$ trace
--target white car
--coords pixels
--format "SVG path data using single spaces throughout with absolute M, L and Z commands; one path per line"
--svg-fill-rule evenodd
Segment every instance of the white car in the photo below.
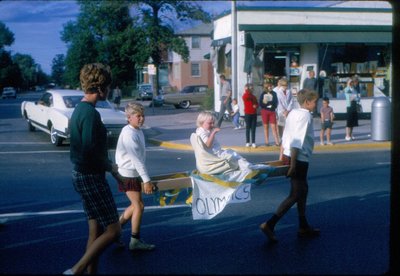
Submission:
M 4 87 L 3 90 L 2 96 L 3 100 L 5 98 L 14 98 L 15 100 L 16 96 L 16 90 L 12 87 Z
M 21 105 L 21 112 L 23 117 L 27 120 L 29 131 L 40 130 L 50 134 L 51 143 L 57 146 L 60 146 L 64 140 L 69 139 L 70 134 L 69 125 L 71 116 L 77 103 L 80 102 L 84 95 L 83 91 L 75 90 L 47 90 L 37 102 L 27 101 L 23 101 Z M 98 101 L 95 108 L 99 111 L 103 122 L 107 130 L 108 137 L 112 140 L 117 139 L 122 128 L 128 123 L 125 115 L 122 111 L 115 109 L 109 101 Z

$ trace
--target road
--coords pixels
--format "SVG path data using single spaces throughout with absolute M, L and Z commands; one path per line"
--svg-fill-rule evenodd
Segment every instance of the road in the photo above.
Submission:
M 299 240 L 296 235 L 297 227 L 297 216 L 295 207 L 277 224 L 276 233 L 280 243 L 275 245 L 268 244 L 257 226 L 273 213 L 278 204 L 286 195 L 289 188 L 287 179 L 283 177 L 271 178 L 263 185 L 252 187 L 251 202 L 228 205 L 224 211 L 212 220 L 194 221 L 191 216 L 191 209 L 184 204 L 185 190 L 180 195 L 173 206 L 159 207 L 153 196 L 145 196 L 146 207 L 142 225 L 142 236 L 144 240 L 156 244 L 156 251 L 139 253 L 111 246 L 101 257 L 100 272 L 106 274 L 380 274 L 388 271 L 389 251 L 390 150 L 364 152 L 314 154 L 310 164 L 308 214 L 310 223 L 321 228 L 321 237 L 311 240 Z M 48 135 L 38 132 L 28 133 L 26 123 L 19 115 L 19 100 L 0 101 L 0 218 L 9 219 L 0 229 L 0 274 L 57 274 L 70 267 L 83 252 L 87 234 L 87 225 L 78 196 L 72 188 L 68 145 L 56 148 L 49 143 Z M 148 167 L 151 175 L 195 169 L 194 155 L 190 152 L 167 150 L 149 145 L 147 149 Z M 117 191 L 115 184 L 110 176 L 110 182 L 119 210 L 123 209 L 128 202 L 125 196 Z M 245 157 L 254 162 L 275 159 L 273 155 L 253 154 Z M 129 224 L 123 230 L 123 237 L 126 242 L 129 238 Z

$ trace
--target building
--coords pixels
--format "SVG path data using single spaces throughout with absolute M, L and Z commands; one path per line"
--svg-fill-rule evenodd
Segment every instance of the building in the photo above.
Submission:
M 231 80 L 234 97 L 238 98 L 243 113 L 242 93 L 246 81 L 254 84 L 256 97 L 261 93 L 263 80 L 268 73 L 275 80 L 285 76 L 289 81 L 290 88 L 294 94 L 303 87 L 303 82 L 310 70 L 315 71 L 318 79 L 318 91 L 321 96 L 329 96 L 336 113 L 346 113 L 343 97 L 343 89 L 348 78 L 356 74 L 359 76 L 362 89 L 362 102 L 364 112 L 370 112 L 373 98 L 377 96 L 391 96 L 390 79 L 392 62 L 391 58 L 392 46 L 392 9 L 387 1 L 346 1 L 332 6 L 320 7 L 237 7 L 236 12 L 224 14 L 215 19 L 211 55 L 212 63 L 214 68 L 215 104 L 216 112 L 219 107 L 219 74 L 225 74 L 229 80 L 235 68 L 231 64 L 236 64 L 236 78 Z M 232 57 L 232 29 L 236 30 L 236 56 Z
M 184 38 L 189 49 L 190 56 L 189 58 L 189 62 L 185 63 L 181 57 L 181 56 L 174 52 L 170 51 L 168 55 L 168 80 L 169 84 L 173 90 L 179 90 L 188 85 L 206 85 L 210 88 L 214 88 L 214 78 L 213 71 L 210 60 L 204 57 L 209 53 L 212 37 L 212 31 L 213 25 L 211 24 L 201 24 L 193 28 L 177 32 L 176 35 Z

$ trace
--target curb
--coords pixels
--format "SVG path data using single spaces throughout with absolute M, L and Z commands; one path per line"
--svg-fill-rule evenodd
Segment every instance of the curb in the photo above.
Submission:
M 367 150 L 373 150 L 384 149 L 391 150 L 391 144 L 390 140 L 385 142 L 373 143 L 349 144 L 336 144 L 331 146 L 327 145 L 323 146 L 317 144 L 314 148 L 314 152 L 334 152 L 338 151 L 342 152 L 344 151 Z M 162 141 L 157 139 L 150 138 L 146 140 L 152 144 L 158 146 L 166 148 L 180 150 L 193 151 L 193 150 L 190 144 L 183 144 L 179 143 Z M 243 153 L 256 153 L 275 152 L 279 153 L 279 148 L 275 146 L 260 146 L 256 148 L 252 148 L 235 146 L 231 146 L 230 148 L 238 152 Z M 222 146 L 226 149 L 227 147 Z

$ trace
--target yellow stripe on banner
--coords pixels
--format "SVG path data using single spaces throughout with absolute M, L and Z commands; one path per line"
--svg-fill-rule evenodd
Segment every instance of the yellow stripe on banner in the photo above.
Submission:
M 243 183 L 230 181 L 225 181 L 219 178 L 212 175 L 204 174 L 200 173 L 196 170 L 192 172 L 194 173 L 192 174 L 197 175 L 200 177 L 204 180 L 211 182 L 212 182 L 221 186 L 231 188 L 235 188 Z M 254 171 L 248 175 L 245 179 L 250 179 L 254 176 L 258 174 L 258 171 Z

